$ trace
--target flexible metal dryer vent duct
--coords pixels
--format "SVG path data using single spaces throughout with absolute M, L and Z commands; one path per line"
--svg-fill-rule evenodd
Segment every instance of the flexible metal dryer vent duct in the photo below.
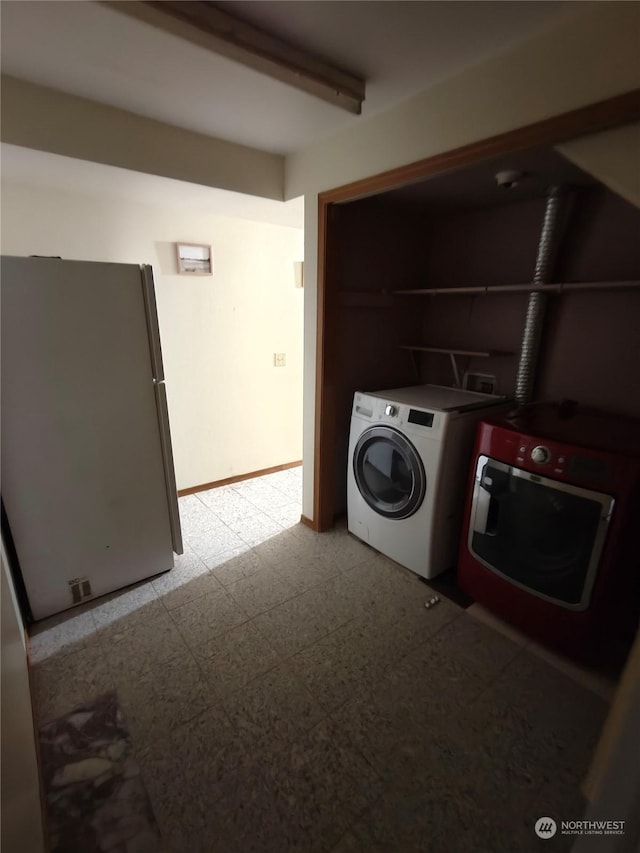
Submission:
M 530 292 L 528 301 L 519 362 L 517 371 L 515 393 L 516 402 L 520 405 L 530 402 L 533 394 L 535 377 L 547 298 L 547 294 L 539 292 Z M 537 286 L 550 283 L 561 224 L 564 190 L 560 187 L 552 187 L 549 191 L 537 253 L 533 284 Z

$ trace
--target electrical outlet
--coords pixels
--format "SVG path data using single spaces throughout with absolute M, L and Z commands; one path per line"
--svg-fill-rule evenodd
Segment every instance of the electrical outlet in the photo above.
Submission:
M 274 367 L 282 367 L 286 366 L 286 353 L 274 353 Z

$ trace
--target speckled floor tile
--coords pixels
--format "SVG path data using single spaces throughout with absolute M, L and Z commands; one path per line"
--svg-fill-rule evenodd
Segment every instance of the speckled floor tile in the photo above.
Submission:
M 363 627 L 387 635 L 390 648 L 396 656 L 403 655 L 436 633 L 446 624 L 459 616 L 463 612 L 458 606 L 444 598 L 435 606 L 427 610 L 424 605 L 431 593 L 430 589 L 413 575 L 407 575 L 394 564 L 384 558 L 378 559 L 374 558 L 358 565 L 341 575 L 339 581 L 344 597 L 349 603 L 355 620 Z
M 219 557 L 210 567 L 212 574 L 226 587 L 244 578 L 249 577 L 264 569 L 270 564 L 256 553 L 252 548 L 240 553 L 228 553 Z
M 186 540 L 190 541 L 191 539 L 207 535 L 210 532 L 218 531 L 225 528 L 225 522 L 215 514 L 214 511 L 203 503 L 200 503 L 200 508 L 197 513 L 190 513 L 185 516 L 181 516 L 181 525 L 182 533 Z
M 468 809 L 475 809 L 489 814 L 499 802 L 503 812 L 512 816 L 525 814 L 543 780 L 545 769 L 555 766 L 557 753 L 523 721 L 517 718 L 501 719 L 498 725 L 489 728 L 484 720 L 475 716 L 471 704 L 452 707 L 450 713 L 430 719 L 423 729 L 422 740 L 404 736 L 388 754 L 385 764 L 385 777 L 391 781 L 402 779 L 414 779 L 416 786 L 442 790 L 443 797 L 457 800 Z
M 310 557 L 303 554 L 291 557 L 274 564 L 274 568 L 279 576 L 299 592 L 303 592 L 321 584 L 326 581 L 336 578 L 340 572 L 333 563 L 328 563 L 316 557 Z
M 186 650 L 187 649 L 184 639 L 164 608 L 152 619 L 138 622 L 122 631 L 117 623 L 98 635 L 110 668 L 118 679 L 125 674 L 134 675 L 145 670 L 151 661 L 158 663 Z
M 396 750 L 405 749 L 412 753 L 421 748 L 424 740 L 424 730 L 416 723 L 414 705 L 410 702 L 389 699 L 386 703 L 378 703 L 375 694 L 365 693 L 350 700 L 331 714 L 331 719 L 335 722 L 345 738 L 352 744 L 381 775 L 387 775 L 391 756 Z
M 249 617 L 228 594 L 224 588 L 220 588 L 204 595 L 189 603 L 170 611 L 171 617 L 190 648 L 198 657 L 209 657 L 209 644 L 214 638 L 247 621 Z
M 267 566 L 261 571 L 233 583 L 226 587 L 229 594 L 250 617 L 256 616 L 284 602 L 298 594 L 298 589 L 290 583 L 285 582 L 282 576 L 278 574 L 272 566 Z
M 456 823 L 450 824 L 437 840 L 437 853 L 458 853 L 469 850 L 477 853 L 540 853 L 544 850 L 566 853 L 571 849 L 574 841 L 558 835 L 551 842 L 537 837 L 534 830 L 535 821 L 525 815 L 513 812 L 496 802 L 490 810 L 475 809 L 471 805 Z
M 430 642 L 430 649 L 433 654 L 454 658 L 486 681 L 492 681 L 521 652 L 522 647 L 505 636 L 480 623 L 463 612 L 459 617 L 444 627 Z
M 179 842 L 188 839 L 193 845 L 181 848 L 185 851 L 206 849 L 205 845 L 210 841 L 205 833 L 206 803 L 211 804 L 226 794 L 221 782 L 233 766 L 233 762 L 224 763 L 223 757 L 238 739 L 222 706 L 214 705 L 193 719 L 166 732 L 163 737 L 152 744 L 136 750 L 136 755 L 165 843 L 170 850 L 179 850 Z
M 283 527 L 256 507 L 256 514 L 230 523 L 230 527 L 238 537 L 249 545 L 254 546 L 269 539 L 276 538 L 284 533 Z
M 180 587 L 189 581 L 200 576 L 208 572 L 208 568 L 195 554 L 191 554 L 189 560 L 183 562 L 169 571 L 153 578 L 152 583 L 157 595 L 161 598 L 171 591 Z
M 96 627 L 99 631 L 117 623 L 122 624 L 129 624 L 139 619 L 146 618 L 153 618 L 158 610 L 159 600 L 152 582 L 148 581 L 127 590 L 114 593 L 102 599 L 92 612 Z
M 264 506 L 263 510 L 268 516 L 272 518 L 285 529 L 295 526 L 300 522 L 301 512 L 301 500 L 296 500 L 290 501 L 288 495 L 285 495 L 287 502 L 281 506 L 275 507 Z
M 39 622 L 31 627 L 29 639 L 29 653 L 32 663 L 44 662 L 48 659 L 77 651 L 86 645 L 96 633 L 96 627 L 91 610 L 84 609 L 77 613 L 75 609 Z
M 190 546 L 197 555 L 206 563 L 213 558 L 230 551 L 234 551 L 238 552 L 249 549 L 247 543 L 232 531 L 228 526 L 224 525 L 207 533 L 196 536 L 190 537 L 188 541 Z
M 376 552 L 358 539 L 347 532 L 342 530 L 334 530 L 319 534 L 307 528 L 298 529 L 298 535 L 305 544 L 307 554 L 325 561 L 329 564 L 335 566 L 338 570 L 343 571 L 364 561 L 375 558 Z
M 241 732 L 246 731 L 251 735 L 274 736 L 287 739 L 295 737 L 313 726 L 324 717 L 325 713 L 298 678 L 293 667 L 284 662 L 252 682 L 245 688 L 236 692 L 225 701 L 225 706 L 232 722 Z
M 178 505 L 181 518 L 191 516 L 197 516 L 205 512 L 206 506 L 200 498 L 200 493 L 194 493 L 196 494 L 185 495 L 178 498 Z
M 304 547 L 301 547 L 301 541 L 296 532 L 296 528 L 289 528 L 276 537 L 267 540 L 254 546 L 254 551 L 263 559 L 268 562 L 276 565 L 286 560 L 304 555 Z
M 163 660 L 150 659 L 147 667 L 136 672 L 121 672 L 116 680 L 116 688 L 119 700 L 136 745 L 142 746 L 164 738 L 166 734 L 216 703 L 217 698 L 191 654 L 185 650 Z
M 52 657 L 31 668 L 31 676 L 34 707 L 37 718 L 41 724 L 67 713 L 80 705 L 113 688 L 114 681 L 101 645 L 95 639 L 71 653 Z
M 455 604 L 446 600 L 427 610 L 424 605 L 427 596 L 419 589 L 408 596 L 399 588 L 389 592 L 387 596 L 370 604 L 358 603 L 355 614 L 355 621 L 368 629 L 385 635 L 389 645 L 389 653 L 396 657 L 409 656 L 414 649 L 438 634 L 443 627 L 459 617 L 461 611 Z
M 328 588 L 326 583 L 293 598 L 254 618 L 255 625 L 284 657 L 291 656 L 319 639 L 349 621 L 350 613 L 346 604 L 335 587 Z
M 282 491 L 271 486 L 266 479 L 258 478 L 254 478 L 233 484 L 232 487 L 239 495 L 248 500 L 261 510 L 265 507 L 274 507 L 283 505 L 288 502 L 288 498 Z
M 369 552 L 364 560 L 340 574 L 341 587 L 345 598 L 349 601 L 354 611 L 370 612 L 377 620 L 383 618 L 395 620 L 400 615 L 399 608 L 400 603 L 405 604 L 409 600 L 423 604 L 427 596 L 427 588 L 418 581 L 410 580 L 396 566 L 385 559 L 376 556 L 373 552 Z
M 254 776 L 248 776 L 244 792 L 231 794 L 206 809 L 204 832 L 195 839 L 180 839 L 175 848 L 176 853 L 186 850 L 202 853 L 228 853 L 232 851 L 240 853 L 291 853 L 299 849 L 311 850 L 308 839 L 304 848 L 297 847 L 299 839 L 290 837 L 288 817 L 282 814 L 274 794 L 270 791 Z M 202 844 L 202 837 L 209 838 L 208 844 L 194 848 L 194 844 Z
M 553 650 L 535 642 L 529 641 L 526 645 L 527 653 L 537 656 L 567 676 L 578 685 L 595 693 L 607 703 L 612 703 L 617 687 L 617 679 L 613 671 L 608 672 L 597 670 L 591 667 L 563 657 Z
M 412 650 L 395 666 L 389 668 L 383 680 L 377 686 L 373 698 L 376 708 L 383 709 L 387 706 L 392 710 L 394 702 L 412 707 L 414 722 L 428 728 L 476 701 L 486 686 L 482 678 L 453 658 L 430 654 L 431 639 Z
M 208 651 L 208 656 L 199 660 L 201 670 L 205 681 L 216 696 L 224 698 L 242 688 L 254 679 L 281 663 L 281 658 L 251 622 L 247 622 L 215 638 L 200 651 Z
M 202 569 L 190 579 L 184 578 L 182 583 L 178 584 L 170 590 L 167 590 L 162 596 L 162 602 L 166 609 L 171 611 L 183 605 L 195 600 L 208 593 L 218 590 L 222 586 L 217 578 L 201 563 Z
M 227 524 L 256 514 L 256 506 L 242 496 L 230 486 L 224 486 L 199 493 L 200 498 L 216 515 L 220 519 Z
M 299 677 L 326 712 L 333 711 L 354 696 L 368 689 L 380 679 L 388 663 L 387 648 L 384 636 L 348 623 L 292 657 L 291 662 Z
M 259 484 L 257 480 L 246 481 L 243 489 L 236 488 L 240 495 L 255 505 L 260 511 L 265 512 L 266 510 L 281 507 L 290 502 L 289 497 L 280 490 L 273 487 L 267 484 Z
M 359 838 L 350 830 L 339 839 L 338 843 L 331 848 L 331 853 L 364 853 L 370 849 L 365 847 L 365 842 Z
M 451 792 L 422 784 L 415 778 L 397 780 L 386 787 L 384 794 L 373 806 L 369 808 L 351 828 L 351 832 L 365 850 L 396 851 L 400 853 L 422 853 L 441 850 L 438 841 L 460 825 L 464 805 Z M 475 853 L 475 847 L 467 848 Z
M 465 610 L 466 614 L 489 628 L 498 632 L 519 645 L 523 647 L 529 644 L 530 640 L 527 636 L 514 627 L 505 622 L 478 603 L 473 603 Z
M 526 720 L 533 731 L 551 748 L 556 749 L 556 760 L 551 778 L 575 783 L 586 773 L 608 711 L 607 703 L 591 691 L 582 687 L 535 656 L 524 651 L 507 666 L 496 680 L 483 692 L 477 703 L 477 714 L 493 717 L 506 709 Z
M 289 849 L 330 850 L 362 811 L 376 801 L 383 792 L 382 781 L 363 757 L 341 739 L 332 721 L 322 721 L 289 747 L 277 754 L 267 771 L 269 787 L 275 794 L 287 821 Z

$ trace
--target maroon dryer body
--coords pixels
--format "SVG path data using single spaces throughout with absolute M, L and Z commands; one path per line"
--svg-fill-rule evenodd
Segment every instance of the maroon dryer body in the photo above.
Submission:
M 480 603 L 536 640 L 578 658 L 591 657 L 623 630 L 631 634 L 637 628 L 640 581 L 640 421 L 596 411 L 549 404 L 531 404 L 505 417 L 480 423 L 477 434 L 468 493 L 458 569 L 458 585 Z

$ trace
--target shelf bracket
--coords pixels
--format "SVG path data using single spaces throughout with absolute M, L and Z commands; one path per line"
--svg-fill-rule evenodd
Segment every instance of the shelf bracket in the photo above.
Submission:
M 461 388 L 461 381 L 455 354 L 451 352 L 449 352 L 450 358 L 455 380 L 455 384 L 457 388 Z

